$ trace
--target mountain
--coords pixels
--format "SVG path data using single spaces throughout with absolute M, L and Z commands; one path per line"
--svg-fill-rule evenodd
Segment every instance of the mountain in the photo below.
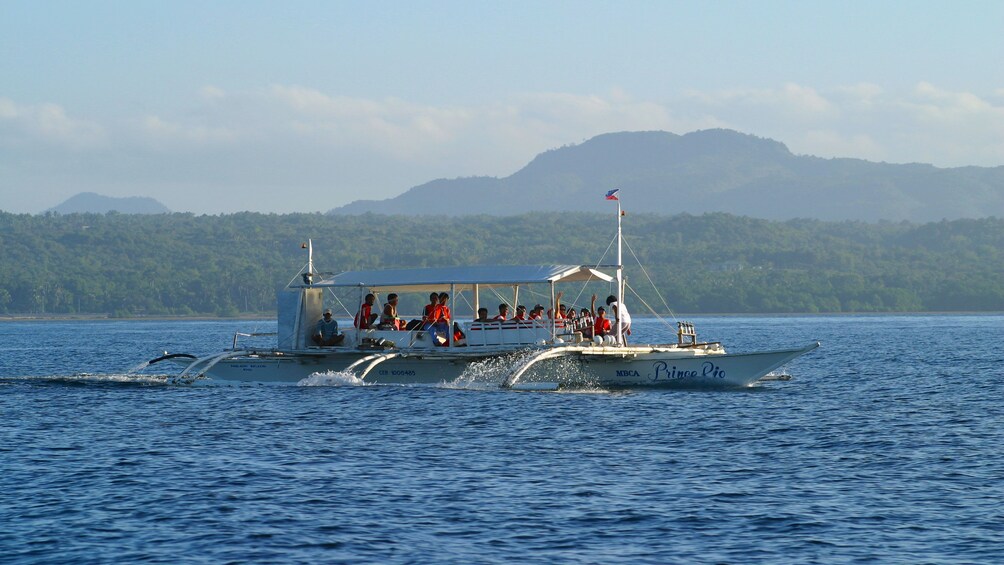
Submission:
M 62 214 L 85 213 L 105 213 L 113 211 L 125 214 L 156 214 L 171 213 L 169 209 L 155 199 L 147 197 L 112 197 L 100 195 L 95 193 L 86 192 L 77 194 L 57 206 L 46 211 Z
M 600 135 L 580 144 L 542 152 L 523 168 L 507 178 L 481 177 L 436 180 L 417 186 L 394 198 L 380 201 L 357 201 L 329 212 L 335 214 L 383 213 L 387 214 L 510 215 L 531 211 L 609 211 L 609 206 L 601 196 L 611 188 L 620 188 L 624 209 L 663 214 L 721 212 L 770 219 L 813 218 L 825 220 L 884 220 L 921 222 L 994 216 L 1004 217 L 1004 167 L 939 168 L 924 164 L 887 164 L 847 158 L 828 159 L 792 154 L 783 143 L 733 131 L 717 129 L 679 135 L 661 131 L 612 133 Z

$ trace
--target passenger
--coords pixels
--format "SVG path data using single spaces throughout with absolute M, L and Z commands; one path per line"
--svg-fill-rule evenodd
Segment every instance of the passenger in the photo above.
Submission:
M 508 318 L 508 306 L 505 302 L 498 305 L 499 314 L 492 319 L 494 321 L 506 321 Z
M 596 319 L 594 323 L 593 332 L 593 336 L 602 337 L 610 334 L 611 326 L 609 319 L 606 318 L 605 309 L 601 307 L 597 309 Z
M 566 327 L 570 328 L 574 330 L 578 329 L 578 325 L 579 321 L 576 314 L 574 307 L 569 308 L 568 307 L 566 311 L 565 305 L 561 305 L 559 311 L 563 316 L 566 320 Z
M 622 344 L 627 345 L 627 336 L 631 334 L 631 317 L 627 308 L 619 303 L 614 295 L 609 295 L 606 300 L 606 304 L 613 309 L 612 310 L 615 319 L 615 323 L 620 325 L 621 331 L 621 336 Z
M 338 324 L 336 320 L 332 318 L 332 313 L 330 309 L 325 309 L 323 316 L 317 323 L 312 339 L 314 343 L 320 346 L 335 346 L 339 345 L 343 342 L 345 335 L 338 332 Z
M 489 321 L 488 316 L 488 312 L 487 308 L 482 307 L 477 310 L 477 316 L 474 322 L 486 323 Z
M 444 292 L 439 294 L 438 298 L 439 300 L 439 312 L 435 323 L 445 323 L 448 328 L 451 318 L 452 320 L 450 309 L 448 306 L 449 294 Z
M 439 294 L 434 292 L 430 294 L 430 303 L 424 307 L 423 317 L 422 320 L 424 329 L 427 329 L 436 321 L 439 307 Z
M 397 312 L 398 296 L 396 293 L 389 293 L 387 302 L 384 306 L 380 321 L 380 329 L 393 330 L 399 330 L 403 329 L 404 323 L 399 317 Z
M 531 311 L 529 316 L 529 320 L 537 320 L 542 319 L 544 310 L 543 306 L 537 303 Z
M 579 319 L 580 321 L 580 326 L 582 330 L 583 337 L 587 339 L 592 339 L 593 331 L 593 324 L 594 322 L 593 317 L 587 308 L 581 308 Z
M 513 320 L 522 321 L 526 320 L 526 307 L 523 305 L 517 305 L 515 315 Z
M 555 299 L 555 303 L 558 308 L 559 314 L 557 319 L 562 319 L 561 312 L 561 307 L 560 302 L 562 295 L 563 297 L 563 292 L 558 292 Z M 553 310 L 548 308 L 547 315 L 550 320 L 553 316 Z
M 377 320 L 377 315 L 372 313 L 372 307 L 376 299 L 374 294 L 370 293 L 365 296 L 365 300 L 354 319 L 354 327 L 361 329 L 372 329 L 373 323 Z
M 451 316 L 448 304 L 449 297 L 448 293 L 442 292 L 437 297 L 438 305 L 434 311 L 433 315 L 434 321 L 428 329 L 431 332 L 434 344 L 441 345 L 447 345 L 446 340 L 450 330 L 450 324 Z

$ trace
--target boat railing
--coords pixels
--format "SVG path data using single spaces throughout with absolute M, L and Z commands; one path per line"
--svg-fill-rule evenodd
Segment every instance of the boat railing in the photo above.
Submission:
M 456 347 L 472 346 L 477 347 L 535 345 L 552 340 L 551 320 L 545 319 L 534 320 L 480 321 L 460 322 L 460 328 L 464 336 L 463 341 L 453 345 Z M 350 328 L 343 347 L 367 349 L 375 341 L 381 341 L 380 349 L 386 348 L 409 349 L 428 349 L 436 347 L 431 338 L 429 330 L 356 329 Z M 581 335 L 575 327 L 567 325 L 561 320 L 557 320 L 555 326 L 555 336 L 565 341 L 581 341 Z
M 467 346 L 520 345 L 530 345 L 551 340 L 551 320 L 541 319 L 532 320 L 476 321 L 464 323 Z M 566 334 L 565 327 L 563 320 L 557 320 L 555 326 L 556 334 Z

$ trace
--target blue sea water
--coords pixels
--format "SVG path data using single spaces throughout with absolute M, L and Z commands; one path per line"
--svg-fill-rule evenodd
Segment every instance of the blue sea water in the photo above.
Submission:
M 482 386 L 193 386 L 122 374 L 125 369 L 167 350 L 206 354 L 229 347 L 234 330 L 273 329 L 268 321 L 97 321 L 0 323 L 0 563 L 185 562 L 584 563 L 996 563 L 1004 556 L 1004 316 L 918 316 L 709 317 L 695 319 L 701 339 L 722 340 L 731 351 L 795 346 L 819 339 L 824 346 L 785 368 L 793 379 L 735 391 L 509 392 Z M 670 341 L 670 330 L 652 320 L 638 320 L 635 341 Z

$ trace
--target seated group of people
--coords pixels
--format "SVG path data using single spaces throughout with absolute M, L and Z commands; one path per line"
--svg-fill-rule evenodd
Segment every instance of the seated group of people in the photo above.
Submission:
M 318 321 L 312 336 L 312 341 L 319 346 L 334 346 L 341 345 L 346 337 L 338 332 L 338 322 L 332 318 L 332 313 L 330 309 L 326 309 L 321 320 Z M 370 293 L 365 296 L 364 302 L 354 318 L 353 324 L 355 328 L 366 329 L 372 328 L 378 316 L 371 311 L 376 299 L 374 294 Z M 388 323 L 394 327 L 388 329 L 397 329 L 397 313 L 396 308 L 398 297 L 395 293 L 390 293 L 388 297 L 388 301 L 384 309 L 384 315 L 381 319 L 381 325 L 384 325 L 384 318 L 388 318 Z
M 397 311 L 398 297 L 396 293 L 389 293 L 381 315 L 371 312 L 377 297 L 372 293 L 367 294 L 352 324 L 359 329 L 400 330 L 426 330 L 432 332 L 434 341 L 438 345 L 445 345 L 452 318 L 448 303 L 449 293 L 434 293 L 430 293 L 430 303 L 425 306 L 421 320 L 413 320 L 407 323 L 399 317 Z M 560 303 L 563 293 L 556 294 L 557 315 L 547 309 L 547 319 L 563 320 L 564 327 L 571 331 L 579 331 L 587 340 L 597 336 L 615 335 L 614 331 L 603 307 L 595 308 L 596 295 L 592 295 L 590 309 L 582 308 L 579 314 L 572 308 Z M 478 308 L 476 323 L 544 320 L 545 308 L 538 303 L 528 314 L 525 305 L 517 305 L 514 316 L 509 318 L 509 304 L 503 303 L 498 306 L 499 314 L 489 320 L 487 308 Z M 322 346 L 337 346 L 344 341 L 345 335 L 338 332 L 338 322 L 334 320 L 330 309 L 325 309 L 322 319 L 318 321 L 312 338 L 315 344 Z M 605 303 L 612 308 L 615 318 L 621 324 L 624 343 L 630 332 L 631 320 L 626 308 L 620 307 L 615 296 L 610 295 Z M 453 322 L 453 342 L 461 342 L 465 337 L 458 324 Z
M 557 315 L 553 315 L 553 310 L 547 310 L 547 319 L 563 320 L 564 328 L 570 331 L 577 331 L 582 333 L 583 337 L 590 339 L 596 336 L 616 335 L 610 319 L 606 317 L 606 309 L 602 307 L 595 308 L 597 296 L 592 295 L 590 308 L 584 308 L 577 314 L 574 307 L 570 308 L 560 302 L 563 293 L 559 292 L 556 296 L 556 303 L 558 307 Z M 516 314 L 511 319 L 508 315 L 509 311 L 508 304 L 503 303 L 498 306 L 499 314 L 489 319 L 487 308 L 479 308 L 477 317 L 474 321 L 482 323 L 533 320 L 544 319 L 544 307 L 538 303 L 527 316 L 525 305 L 516 305 Z M 630 328 L 631 320 L 626 308 L 620 308 L 615 296 L 611 295 L 606 300 L 607 306 L 611 307 L 615 316 L 620 312 L 620 321 L 622 328 L 622 339 L 626 344 L 626 336 L 630 334 Z

